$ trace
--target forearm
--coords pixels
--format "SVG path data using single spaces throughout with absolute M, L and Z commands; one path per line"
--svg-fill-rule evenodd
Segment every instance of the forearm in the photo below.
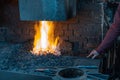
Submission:
M 105 51 L 105 49 L 109 48 L 113 43 L 115 39 L 116 41 L 117 36 L 118 37 L 120 33 L 120 5 L 119 5 L 114 18 L 114 21 L 107 33 L 104 39 L 100 45 L 99 45 L 97 49 L 96 49 L 98 53 L 101 53 Z
M 102 53 L 106 51 L 105 50 L 112 46 L 114 42 L 117 38 L 118 37 L 120 32 L 119 32 L 118 28 L 114 27 L 115 25 L 114 23 L 112 26 L 108 31 L 104 39 L 100 45 L 99 45 L 97 49 L 96 49 L 98 53 Z

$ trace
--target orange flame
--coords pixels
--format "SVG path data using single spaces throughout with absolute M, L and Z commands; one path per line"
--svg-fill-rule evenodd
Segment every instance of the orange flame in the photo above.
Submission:
M 54 37 L 54 26 L 53 22 L 47 21 L 42 21 L 37 24 L 36 22 L 35 26 L 35 29 L 36 33 L 34 37 L 34 45 L 32 53 L 36 55 L 42 55 L 51 54 L 49 53 L 56 55 L 60 55 L 60 51 L 58 41 L 59 41 L 59 37 L 58 36 L 55 40 Z

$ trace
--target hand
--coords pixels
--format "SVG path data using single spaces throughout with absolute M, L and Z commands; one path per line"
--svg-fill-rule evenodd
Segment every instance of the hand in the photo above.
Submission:
M 93 59 L 99 55 L 99 54 L 96 50 L 92 50 L 88 56 L 87 57 L 87 58 L 92 57 L 92 59 Z

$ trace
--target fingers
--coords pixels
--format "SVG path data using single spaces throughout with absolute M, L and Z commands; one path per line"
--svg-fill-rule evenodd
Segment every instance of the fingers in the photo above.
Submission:
M 92 59 L 96 58 L 99 54 L 96 50 L 93 50 L 87 57 L 87 58 L 92 57 Z
M 92 56 L 94 54 L 90 53 L 87 57 L 88 58 Z
M 87 57 L 88 58 L 92 56 L 93 54 L 94 56 L 94 50 L 92 51 L 91 52 Z

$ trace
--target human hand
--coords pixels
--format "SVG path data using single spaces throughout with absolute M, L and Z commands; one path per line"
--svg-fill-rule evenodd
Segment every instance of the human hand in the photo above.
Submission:
M 87 57 L 87 58 L 92 57 L 92 59 L 96 58 L 99 54 L 96 50 L 92 50 L 88 56 Z

